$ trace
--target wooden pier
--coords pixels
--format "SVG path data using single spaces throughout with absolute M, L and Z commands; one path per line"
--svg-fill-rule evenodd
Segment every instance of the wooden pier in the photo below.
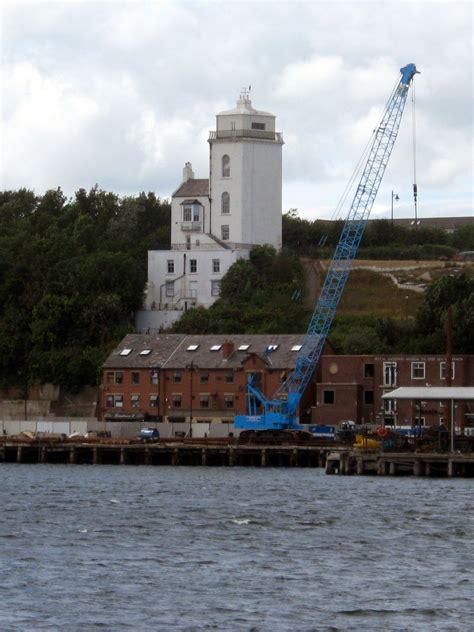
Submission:
M 179 442 L 135 443 L 114 443 L 28 442 L 7 441 L 0 444 L 0 462 L 19 463 L 47 463 L 109 465 L 143 465 L 210 466 L 291 467 L 307 467 L 312 468 L 325 467 L 327 454 L 335 448 L 329 446 L 311 445 L 307 446 L 241 445 L 234 443 L 207 443 L 196 440 Z
M 236 441 L 168 440 L 151 443 L 123 442 L 110 440 L 103 442 L 43 441 L 21 441 L 17 439 L 0 441 L 0 462 L 22 463 L 116 465 L 225 466 L 266 467 L 325 468 L 326 474 L 353 475 L 454 477 L 474 478 L 474 454 L 409 452 L 402 453 L 363 452 L 342 447 L 336 448 L 332 445 L 240 445 Z
M 474 454 L 440 453 L 362 453 L 354 451 L 339 451 L 328 453 L 326 461 L 326 474 L 353 475 L 404 476 L 453 477 L 474 478 Z

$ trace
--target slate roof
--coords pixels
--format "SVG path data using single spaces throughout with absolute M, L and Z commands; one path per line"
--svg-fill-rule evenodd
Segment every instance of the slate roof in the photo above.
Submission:
M 172 197 L 181 197 L 190 198 L 198 196 L 209 196 L 209 179 L 189 179 L 189 180 L 181 184 L 181 186 L 174 192 Z
M 166 335 L 142 334 L 128 334 L 103 364 L 103 369 L 149 368 L 184 369 L 192 362 L 198 369 L 241 369 L 243 362 L 253 354 L 257 355 L 267 363 L 269 369 L 286 369 L 294 367 L 298 353 L 291 350 L 294 345 L 302 345 L 304 334 L 290 334 L 268 335 L 264 334 L 250 335 L 243 334 L 235 335 L 192 335 L 170 334 Z M 234 350 L 228 358 L 224 358 L 222 346 L 219 350 L 211 351 L 212 346 L 222 345 L 227 341 L 234 342 Z M 248 350 L 238 351 L 239 346 L 249 344 Z M 274 351 L 268 352 L 269 345 L 279 345 Z M 140 355 L 140 351 L 151 349 L 149 355 Z M 119 355 L 125 349 L 132 349 L 128 355 Z M 193 351 L 187 349 L 194 344 L 199 346 Z

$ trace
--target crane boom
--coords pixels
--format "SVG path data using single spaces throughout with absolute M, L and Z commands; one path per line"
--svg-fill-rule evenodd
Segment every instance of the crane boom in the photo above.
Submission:
M 379 124 L 374 133 L 363 172 L 355 193 L 322 289 L 301 348 L 298 353 L 295 369 L 270 400 L 250 382 L 247 386 L 248 415 L 235 416 L 235 428 L 262 430 L 289 429 L 298 429 L 297 414 L 299 403 L 314 373 L 328 335 L 354 259 L 362 239 L 368 218 L 378 191 L 397 136 L 410 84 L 417 71 L 415 64 L 409 64 L 400 70 L 401 77 L 390 97 Z

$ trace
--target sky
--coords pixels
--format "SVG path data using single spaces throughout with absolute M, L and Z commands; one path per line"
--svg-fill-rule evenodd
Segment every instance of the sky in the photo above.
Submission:
M 191 161 L 196 178 L 208 178 L 208 137 L 218 112 L 234 107 L 242 87 L 251 87 L 252 106 L 276 114 L 277 130 L 283 133 L 283 212 L 296 208 L 300 216 L 313 220 L 331 217 L 405 64 L 415 63 L 420 72 L 408 99 L 397 142 L 373 208 L 372 217 L 390 217 L 392 192 L 400 198 L 394 201 L 394 217 L 411 217 L 414 213 L 412 186 L 418 182 L 418 217 L 473 215 L 473 11 L 471 2 L 382 1 L 280 2 L 186 1 L 25 2 L 5 0 L 1 10 L 1 190 L 28 187 L 38 194 L 59 187 L 70 197 L 77 189 L 95 186 L 126 196 L 151 191 L 166 199 L 181 183 L 184 162 Z

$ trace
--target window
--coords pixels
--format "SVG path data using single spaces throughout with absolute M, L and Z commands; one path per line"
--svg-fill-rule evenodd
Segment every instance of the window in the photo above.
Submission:
M 228 192 L 223 192 L 221 198 L 221 213 L 224 214 L 229 214 L 230 212 L 230 196 Z
M 174 281 L 166 281 L 165 286 L 165 293 L 166 297 L 174 297 Z
M 445 381 L 446 377 L 446 362 L 440 362 L 440 379 Z M 451 364 L 451 379 L 455 379 L 455 363 L 454 360 Z
M 364 393 L 364 404 L 369 405 L 374 403 L 374 394 L 373 390 L 365 390 Z
M 106 406 L 109 408 L 114 408 L 112 407 L 121 408 L 123 407 L 123 395 L 115 394 L 110 394 L 112 395 L 107 395 L 106 402 Z
M 383 382 L 384 386 L 396 386 L 397 382 L 397 362 L 384 362 L 383 366 L 384 376 Z
M 224 397 L 224 404 L 226 409 L 232 409 L 234 406 L 234 395 L 232 394 L 225 394 Z
M 201 372 L 200 375 L 200 383 L 207 384 L 209 381 L 209 373 L 207 372 Z
M 228 383 L 233 383 L 234 381 L 234 376 L 233 371 L 227 371 L 225 374 L 225 382 Z
M 268 353 L 270 353 L 277 350 L 279 346 L 278 344 L 271 344 L 267 346 L 266 351 Z
M 140 373 L 136 371 L 133 371 L 131 374 L 131 381 L 132 385 L 136 385 L 140 384 Z
M 301 350 L 302 346 L 303 345 L 297 344 L 299 345 L 294 345 L 291 347 L 291 351 L 294 352 L 299 352 Z
M 212 262 L 212 272 L 215 273 L 219 273 L 220 271 L 220 259 L 213 259 Z
M 425 379 L 425 362 L 412 362 L 411 365 L 411 378 L 414 379 Z
M 364 377 L 367 378 L 373 378 L 375 374 L 375 367 L 373 363 L 368 363 L 364 364 Z
M 251 127 L 252 129 L 259 130 L 265 130 L 265 125 L 264 123 L 252 122 Z
M 151 395 L 150 396 L 150 408 L 157 408 L 158 406 L 158 395 L 154 394 L 153 394 Z
M 192 207 L 190 206 L 183 206 L 183 222 L 191 222 L 192 220 Z
M 238 348 L 239 351 L 247 351 L 250 347 L 252 345 L 248 344 L 241 344 Z
M 323 390 L 323 404 L 332 405 L 335 403 L 335 394 L 334 390 Z
M 123 384 L 123 372 L 115 372 L 115 384 Z
M 384 413 L 388 415 L 394 415 L 397 409 L 397 400 L 393 399 L 385 399 L 383 400 L 384 404 L 383 405 Z
M 195 259 L 190 259 L 190 273 L 197 273 L 197 260 Z
M 211 346 L 210 351 L 211 351 L 215 352 L 220 350 L 222 346 L 222 344 L 216 344 Z
M 167 260 L 167 273 L 169 274 L 173 274 L 175 270 L 174 267 L 174 260 Z
M 131 397 L 131 404 L 132 408 L 139 408 L 140 406 L 140 395 L 138 394 L 132 394 Z
M 200 220 L 200 207 L 201 205 L 196 204 L 194 205 L 193 206 L 193 221 L 195 222 L 199 222 Z
M 109 384 L 114 384 L 115 382 L 115 373 L 113 372 L 107 372 L 106 377 L 106 383 Z
M 141 351 L 140 351 L 139 355 L 142 356 L 146 356 L 150 354 L 151 353 L 151 349 L 145 349 Z
M 191 351 L 192 352 L 196 351 L 199 347 L 199 344 L 192 344 L 187 347 L 187 351 Z
M 182 376 L 181 371 L 175 371 L 173 374 L 173 382 L 176 383 L 180 383 L 182 380 Z
M 186 235 L 186 249 L 189 250 L 191 249 L 191 237 L 190 235 Z
M 228 155 L 223 155 L 222 160 L 222 177 L 230 177 L 230 159 Z
M 221 237 L 223 241 L 229 240 L 230 236 L 230 232 L 229 225 L 222 225 L 221 228 Z
M 158 371 L 156 370 L 152 370 L 150 376 L 150 383 L 153 385 L 158 385 Z
M 122 356 L 127 356 L 131 353 L 132 349 L 128 348 L 124 348 L 124 349 L 120 351 L 119 355 Z
M 200 397 L 200 407 L 203 408 L 209 408 L 209 395 L 207 394 L 201 394 Z
M 181 394 L 174 393 L 173 395 L 172 393 L 172 407 L 175 408 L 181 408 L 181 403 L 182 399 Z
M 219 296 L 220 294 L 221 281 L 219 280 L 211 280 L 211 295 L 214 296 Z

